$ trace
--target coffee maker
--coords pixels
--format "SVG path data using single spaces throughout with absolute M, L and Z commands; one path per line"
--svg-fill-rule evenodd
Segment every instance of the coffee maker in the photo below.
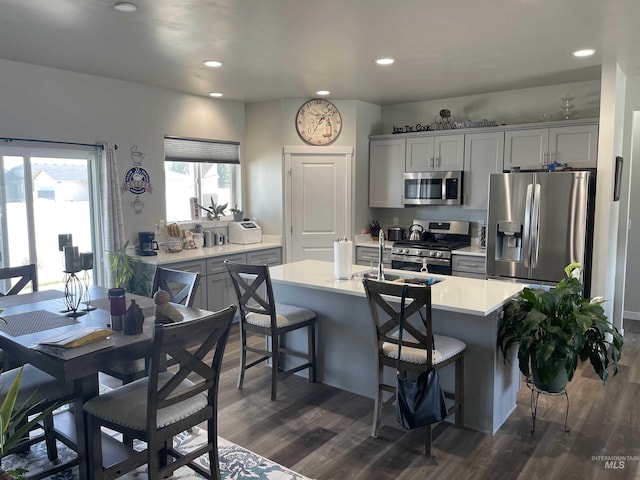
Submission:
M 152 256 L 157 255 L 158 247 L 158 243 L 154 240 L 155 236 L 154 232 L 138 232 L 138 245 L 136 248 L 136 253 L 141 256 Z

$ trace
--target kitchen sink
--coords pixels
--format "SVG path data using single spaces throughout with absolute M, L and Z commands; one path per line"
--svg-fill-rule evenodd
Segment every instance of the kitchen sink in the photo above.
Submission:
M 431 277 L 416 277 L 409 275 L 402 275 L 386 273 L 384 275 L 385 281 L 403 283 L 422 284 L 429 285 L 433 285 L 442 281 L 442 280 Z M 354 277 L 358 278 L 364 278 L 377 279 L 377 274 L 373 272 L 362 272 L 354 274 Z

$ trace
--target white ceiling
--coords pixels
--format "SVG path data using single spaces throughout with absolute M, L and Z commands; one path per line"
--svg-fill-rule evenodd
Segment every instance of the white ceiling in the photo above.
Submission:
M 618 62 L 629 77 L 640 74 L 640 2 L 633 0 L 329 0 L 132 0 L 139 6 L 136 13 L 122 13 L 111 8 L 115 0 L 2 0 L 0 7 L 0 58 L 145 84 L 201 95 L 214 91 L 224 92 L 224 99 L 248 102 L 317 96 L 315 90 L 328 89 L 333 99 L 357 99 L 382 105 L 579 81 L 599 79 L 601 63 Z M 596 48 L 596 56 L 584 59 L 573 58 L 569 52 L 584 47 Z M 372 61 L 382 56 L 394 57 L 397 63 L 384 69 Z M 206 59 L 222 60 L 223 67 L 215 70 L 204 67 L 201 62 Z

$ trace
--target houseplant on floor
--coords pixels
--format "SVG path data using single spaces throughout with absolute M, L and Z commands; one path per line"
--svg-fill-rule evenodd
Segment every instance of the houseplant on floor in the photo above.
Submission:
M 55 410 L 59 405 L 53 406 L 44 410 L 25 422 L 29 415 L 29 410 L 25 410 L 21 405 L 16 406 L 16 402 L 19 392 L 22 375 L 21 369 L 8 389 L 0 408 L 0 458 L 4 457 L 5 453 L 15 446 L 27 435 L 34 425 Z M 28 472 L 23 468 L 5 471 L 0 466 L 0 480 L 25 479 L 24 474 Z M 0 385 L 0 390 L 4 391 L 8 385 Z M 4 321 L 1 316 L 0 320 Z
M 532 376 L 535 385 L 542 390 L 550 392 L 561 392 L 574 375 L 579 360 L 584 361 L 589 360 L 598 376 L 605 384 L 608 378 L 610 362 L 613 367 L 613 375 L 617 374 L 623 339 L 616 327 L 609 323 L 602 307 L 603 300 L 598 298 L 589 299 L 583 296 L 583 286 L 580 279 L 581 264 L 573 263 L 565 267 L 566 277 L 550 290 L 539 288 L 524 288 L 520 294 L 505 306 L 504 317 L 498 331 L 498 345 L 506 362 L 510 348 L 520 346 L 517 353 L 520 371 L 527 377 Z

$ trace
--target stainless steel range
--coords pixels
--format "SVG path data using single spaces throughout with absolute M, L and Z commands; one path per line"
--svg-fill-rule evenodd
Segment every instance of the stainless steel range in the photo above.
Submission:
M 470 222 L 456 221 L 442 221 L 414 220 L 414 225 L 421 225 L 424 231 L 420 240 L 408 240 L 396 241 L 392 247 L 391 261 L 393 269 L 427 272 L 437 274 L 451 275 L 451 251 L 457 249 L 465 247 L 470 245 Z

